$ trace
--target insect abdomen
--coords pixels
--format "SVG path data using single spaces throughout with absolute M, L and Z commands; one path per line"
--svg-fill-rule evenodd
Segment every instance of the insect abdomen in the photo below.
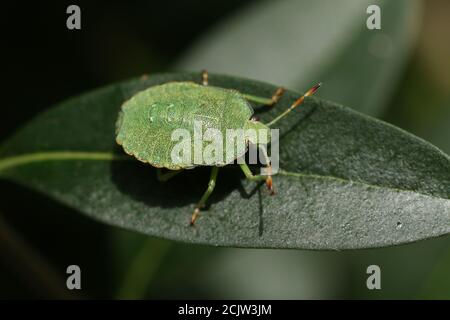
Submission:
M 122 145 L 125 151 L 142 161 L 158 167 L 165 167 L 169 169 L 176 169 L 192 167 L 203 164 L 194 163 L 193 157 L 188 161 L 174 164 L 171 154 L 172 149 L 179 142 L 173 140 L 173 134 L 175 130 L 185 130 L 193 139 L 195 125 L 201 126 L 202 130 L 213 128 L 219 130 L 225 138 L 227 129 L 235 129 L 244 128 L 246 122 L 252 116 L 252 111 L 245 99 L 238 92 L 212 87 L 207 87 L 188 82 L 174 82 L 152 87 L 137 94 L 123 105 L 122 110 L 123 114 L 117 128 L 117 142 Z

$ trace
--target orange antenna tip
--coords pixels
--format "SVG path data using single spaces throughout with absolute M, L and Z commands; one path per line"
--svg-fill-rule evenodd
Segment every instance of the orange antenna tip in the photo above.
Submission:
M 305 97 L 313 95 L 321 86 L 323 84 L 320 82 L 317 84 L 308 91 L 305 95 Z
M 323 83 L 319 83 L 307 91 L 304 95 L 300 97 L 286 110 L 278 116 L 268 123 L 266 125 L 270 127 L 276 123 L 294 109 L 304 102 L 305 98 L 310 96 L 314 94 L 319 88 L 322 84 Z

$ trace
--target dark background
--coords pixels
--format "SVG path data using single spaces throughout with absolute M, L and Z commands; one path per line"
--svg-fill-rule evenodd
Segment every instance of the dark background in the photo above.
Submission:
M 450 243 L 447 237 L 395 248 L 341 253 L 304 252 L 215 248 L 188 245 L 150 238 L 98 223 L 24 188 L 0 181 L 0 298 L 64 298 L 68 297 L 125 298 L 378 298 L 450 298 Z M 167 71 L 202 34 L 255 1 L 228 0 L 224 1 L 172 0 L 166 1 L 74 1 L 9 2 L 2 4 L 1 31 L 2 49 L 2 94 L 0 143 L 40 111 L 67 98 L 103 85 L 148 73 Z M 450 8 L 445 0 L 423 1 L 420 31 L 414 44 L 414 48 L 386 109 L 379 117 L 427 139 L 449 153 L 450 149 L 448 124 L 450 120 L 449 50 Z M 273 266 L 274 274 L 296 272 L 300 274 L 302 290 L 292 291 L 282 288 L 287 279 L 261 275 L 259 281 L 242 283 L 242 288 L 231 289 L 225 285 L 230 274 L 223 270 L 204 277 L 195 270 L 208 270 L 233 259 L 239 259 L 231 270 L 243 270 L 241 276 L 252 273 L 258 262 L 268 257 L 274 257 L 281 262 Z M 131 261 L 147 248 L 157 260 L 141 257 L 143 265 L 152 275 L 142 289 L 120 290 Z M 371 263 L 382 264 L 385 271 L 386 289 L 379 292 L 370 292 L 365 289 L 365 267 Z M 70 264 L 79 264 L 83 271 L 83 291 L 75 293 L 64 291 L 65 269 Z M 74 32 L 66 28 L 66 7 L 71 4 L 79 4 L 82 12 L 82 29 Z M 262 286 L 270 293 L 254 295 Z M 330 279 L 318 285 L 315 280 Z

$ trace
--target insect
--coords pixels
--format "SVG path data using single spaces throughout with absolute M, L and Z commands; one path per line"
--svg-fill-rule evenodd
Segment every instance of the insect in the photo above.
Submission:
M 202 71 L 201 84 L 190 82 L 171 82 L 151 87 L 136 94 L 122 105 L 116 124 L 116 142 L 121 145 L 126 153 L 145 163 L 157 168 L 157 177 L 159 181 L 166 181 L 186 169 L 190 169 L 203 164 L 194 163 L 191 159 L 175 163 L 170 152 L 175 145 L 171 135 L 175 129 L 183 128 L 191 131 L 196 120 L 204 120 L 208 128 L 214 128 L 225 135 L 225 131 L 231 129 L 268 129 L 275 124 L 303 102 L 305 98 L 312 95 L 320 87 L 320 83 L 313 87 L 300 97 L 287 109 L 268 123 L 264 124 L 253 118 L 253 110 L 248 101 L 270 106 L 277 103 L 285 91 L 283 87 L 278 88 L 270 98 L 259 97 L 241 93 L 235 90 L 221 88 L 208 85 L 208 72 Z M 215 187 L 219 168 L 231 162 L 214 162 L 206 164 L 212 167 L 211 173 L 207 189 L 196 205 L 191 217 L 190 224 L 194 224 L 201 210 L 205 205 Z M 246 163 L 239 164 L 246 178 L 255 181 L 265 181 L 270 192 L 274 195 L 271 171 L 271 165 L 268 161 L 266 167 L 268 175 L 254 175 Z M 251 143 L 258 143 L 246 135 L 245 140 L 246 147 Z M 242 155 L 238 153 L 231 163 Z

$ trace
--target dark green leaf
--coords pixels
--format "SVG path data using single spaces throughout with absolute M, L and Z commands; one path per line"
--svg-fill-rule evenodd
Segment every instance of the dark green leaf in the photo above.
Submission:
M 109 86 L 69 100 L 42 114 L 1 145 L 0 152 L 0 175 L 46 194 L 98 220 L 148 234 L 187 242 L 246 247 L 337 249 L 385 246 L 414 241 L 448 233 L 450 229 L 450 158 L 433 146 L 401 130 L 333 103 L 314 98 L 308 99 L 302 107 L 281 123 L 280 150 L 282 171 L 274 179 L 277 195 L 269 196 L 265 189 L 243 179 L 243 175 L 234 165 L 219 171 L 218 186 L 211 199 L 209 208 L 203 211 L 195 227 L 189 227 L 189 219 L 194 206 L 206 187 L 210 168 L 190 170 L 165 183 L 157 182 L 153 168 L 128 157 L 115 144 L 114 124 L 121 104 L 138 91 L 155 84 L 176 80 L 199 80 L 199 74 L 165 74 Z M 269 97 L 276 88 L 272 85 L 230 77 L 211 75 L 210 81 L 212 85 L 238 89 L 242 92 Z M 299 93 L 288 92 L 272 110 L 262 109 L 260 115 L 263 120 L 268 120 L 290 105 Z

